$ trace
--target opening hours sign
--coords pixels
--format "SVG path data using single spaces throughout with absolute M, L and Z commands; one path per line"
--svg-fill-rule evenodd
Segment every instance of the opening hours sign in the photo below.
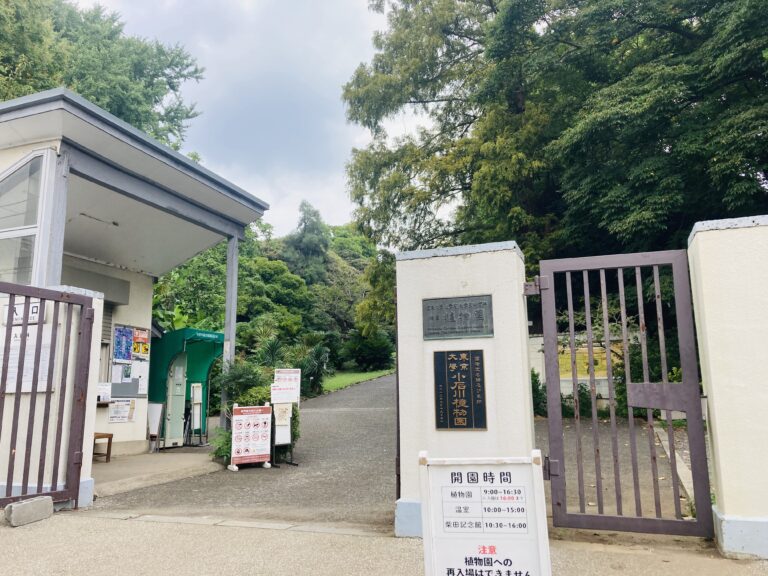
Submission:
M 430 459 L 425 451 L 420 454 L 423 540 L 426 576 L 551 576 L 541 452 L 535 449 L 530 457 Z

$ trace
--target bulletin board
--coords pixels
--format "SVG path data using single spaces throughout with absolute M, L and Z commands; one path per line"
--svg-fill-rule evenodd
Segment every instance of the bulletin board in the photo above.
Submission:
M 126 398 L 146 397 L 148 392 L 149 376 L 149 363 L 150 329 L 124 325 L 115 325 L 113 333 L 113 353 L 111 371 L 112 396 Z

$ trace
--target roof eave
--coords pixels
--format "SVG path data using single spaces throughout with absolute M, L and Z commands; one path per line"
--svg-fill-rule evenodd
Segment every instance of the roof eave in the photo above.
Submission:
M 239 202 L 260 215 L 269 209 L 269 205 L 226 179 L 219 176 L 197 163 L 153 138 L 66 88 L 57 88 L 0 103 L 0 115 L 26 109 L 38 108 L 42 105 L 60 103 L 60 108 L 81 116 L 86 121 L 104 124 L 116 132 L 118 136 L 128 142 L 146 149 L 150 153 L 192 177 L 201 180 L 211 187 Z

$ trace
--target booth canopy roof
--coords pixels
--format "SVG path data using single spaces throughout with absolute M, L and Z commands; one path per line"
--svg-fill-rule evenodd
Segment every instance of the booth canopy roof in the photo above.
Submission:
M 61 141 L 138 180 L 146 182 L 188 202 L 223 222 L 230 222 L 228 230 L 205 228 L 179 217 L 170 211 L 161 210 L 103 187 L 74 176 L 70 180 L 64 250 L 71 254 L 159 276 L 226 237 L 234 229 L 241 230 L 261 216 L 268 207 L 266 203 L 70 91 L 60 88 L 0 103 L 0 149 L 49 141 Z
M 116 165 L 177 192 L 202 205 L 207 206 L 245 225 L 254 221 L 269 208 L 268 204 L 181 154 L 162 144 L 106 111 L 67 89 L 59 88 L 0 103 L 0 148 L 53 139 L 64 139 L 92 152 Z

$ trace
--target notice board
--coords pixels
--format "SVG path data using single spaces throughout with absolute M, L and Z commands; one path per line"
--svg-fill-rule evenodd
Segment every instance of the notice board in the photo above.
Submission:
M 236 466 L 240 464 L 265 462 L 269 462 L 271 450 L 271 426 L 272 410 L 271 406 L 249 407 L 234 406 L 232 418 L 232 442 L 231 465 Z
M 430 576 L 447 576 L 467 574 L 469 567 L 476 575 L 481 568 L 484 576 L 487 572 L 528 576 L 551 576 L 541 452 L 535 449 L 530 457 L 430 459 L 425 451 L 420 454 L 420 469 L 425 575 Z

